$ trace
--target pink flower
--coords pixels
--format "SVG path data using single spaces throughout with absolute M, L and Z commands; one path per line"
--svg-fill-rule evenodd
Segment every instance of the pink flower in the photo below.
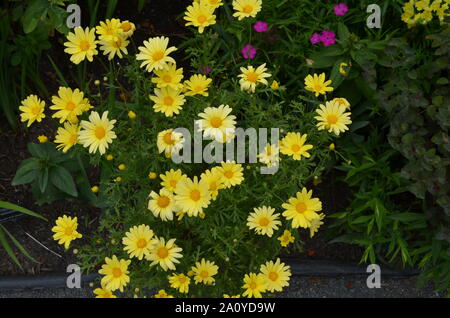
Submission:
M 241 51 L 244 58 L 247 59 L 254 59 L 254 56 L 255 58 L 257 52 L 256 48 L 255 48 L 250 44 L 248 44 L 244 46 Z
M 345 3 L 340 3 L 333 8 L 335 13 L 335 15 L 342 16 L 346 14 L 349 10 L 349 9 Z
M 265 32 L 268 30 L 268 23 L 261 21 L 257 21 L 253 26 L 253 28 L 255 31 L 260 33 Z
M 322 41 L 321 36 L 321 35 L 315 32 L 310 38 L 310 42 L 313 44 L 316 44 Z
M 321 40 L 325 47 L 331 46 L 332 45 L 336 43 L 335 34 L 335 33 L 329 30 L 323 30 L 320 36 Z
M 202 67 L 204 66 L 200 66 L 200 67 L 197 71 L 202 74 L 205 75 L 211 72 L 211 68 L 207 65 L 206 66 Z

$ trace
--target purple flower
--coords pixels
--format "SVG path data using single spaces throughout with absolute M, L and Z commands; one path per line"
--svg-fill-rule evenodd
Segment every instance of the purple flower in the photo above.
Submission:
M 211 68 L 207 65 L 203 67 L 203 65 L 202 67 L 201 65 L 197 71 L 202 74 L 205 75 L 211 72 Z
M 252 59 L 256 56 L 257 50 L 250 44 L 248 44 L 244 46 L 241 51 L 244 58 L 247 59 Z
M 335 15 L 342 16 L 346 14 L 349 10 L 349 9 L 345 3 L 340 3 L 333 8 L 335 13 Z
M 322 41 L 321 36 L 321 35 L 315 32 L 310 38 L 310 42 L 313 44 L 316 44 Z
M 253 25 L 253 29 L 257 32 L 261 33 L 263 32 L 267 32 L 268 28 L 268 23 L 262 21 L 258 21 Z
M 336 43 L 335 34 L 334 32 L 324 29 L 326 30 L 323 30 L 320 36 L 321 40 L 325 47 L 327 47 Z

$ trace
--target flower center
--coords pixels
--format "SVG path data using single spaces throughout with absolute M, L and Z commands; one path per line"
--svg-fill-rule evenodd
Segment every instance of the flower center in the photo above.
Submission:
M 73 111 L 75 107 L 75 104 L 72 102 L 68 102 L 66 106 L 66 110 L 71 111 Z
M 205 16 L 204 15 L 200 15 L 197 19 L 198 23 L 202 24 L 203 23 L 207 20 Z
M 175 180 L 170 180 L 170 182 L 169 183 L 172 188 L 176 188 L 177 184 L 177 181 Z
M 119 268 L 113 268 L 112 273 L 112 275 L 116 278 L 120 277 L 122 274 L 122 270 Z
M 113 47 L 118 48 L 120 48 L 122 44 L 122 42 L 120 38 L 117 39 L 117 40 L 113 42 Z
M 327 118 L 327 120 L 330 125 L 338 123 L 337 122 L 337 116 L 333 115 L 329 115 Z
M 128 22 L 123 22 L 121 26 L 124 32 L 128 32 L 131 28 L 131 24 Z
M 199 92 L 205 89 L 204 88 L 203 86 L 196 86 L 195 89 L 196 92 Z
M 80 42 L 80 47 L 81 51 L 87 51 L 90 47 L 90 45 L 88 41 L 85 40 Z
M 172 105 L 174 100 L 173 99 L 172 97 L 168 96 L 164 98 L 164 103 L 166 106 L 170 106 Z
M 313 87 L 314 91 L 315 91 L 319 92 L 323 90 L 323 86 L 319 83 L 316 83 L 316 85 L 315 83 Z
M 173 133 L 169 132 L 165 134 L 163 138 L 164 142 L 167 144 L 172 145 L 174 144 L 174 140 L 172 138 L 172 134 Z
M 269 222 L 268 218 L 264 217 L 262 218 L 261 218 L 259 222 L 260 226 L 264 227 L 268 226 Z
M 270 272 L 270 274 L 268 276 L 270 280 L 275 281 L 277 280 L 279 275 L 275 272 Z
M 293 144 L 295 145 L 292 145 L 291 149 L 293 152 L 297 152 L 300 151 L 301 147 L 297 144 Z
M 69 142 L 71 143 L 75 143 L 77 140 L 77 135 L 73 134 L 75 135 L 73 135 L 69 138 Z
M 159 207 L 164 208 L 166 208 L 170 203 L 170 199 L 168 197 L 164 196 L 160 196 L 157 201 Z
M 101 139 L 105 137 L 106 133 L 105 129 L 102 127 L 97 127 L 95 130 L 95 136 L 99 139 Z
M 229 179 L 231 179 L 233 176 L 235 174 L 231 171 L 225 171 L 224 174 L 225 177 Z
M 249 5 L 247 5 L 243 7 L 243 12 L 247 14 L 250 14 L 253 10 L 253 6 Z
M 161 51 L 157 51 L 153 53 L 152 57 L 155 62 L 157 61 L 161 61 L 159 60 L 163 59 L 164 55 L 165 54 Z
M 38 107 L 33 107 L 31 110 L 31 111 L 33 114 L 34 115 L 38 115 L 40 111 L 40 108 Z
M 192 191 L 191 192 L 190 196 L 193 201 L 198 201 L 200 199 L 201 195 L 199 190 L 195 189 Z
M 249 72 L 247 75 L 247 79 L 249 82 L 256 83 L 258 79 L 258 75 L 254 72 Z
M 172 77 L 169 75 L 164 75 L 163 77 L 163 81 L 167 83 L 170 83 L 172 81 Z
M 212 117 L 210 123 L 211 121 L 211 126 L 215 128 L 219 128 L 222 124 L 222 119 L 219 117 Z
M 211 191 L 213 191 L 217 190 L 218 187 L 217 186 L 216 182 L 214 181 L 210 183 L 209 187 Z
M 257 284 L 255 282 L 252 282 L 249 284 L 249 288 L 253 290 L 257 288 Z
M 66 228 L 65 230 L 65 234 L 69 236 L 73 234 L 73 229 L 71 228 Z
M 202 278 L 206 278 L 210 275 L 209 274 L 207 270 L 204 270 L 200 273 L 200 277 Z
M 306 205 L 302 202 L 298 203 L 297 204 L 295 207 L 298 213 L 302 213 L 306 211 L 307 208 Z
M 141 248 L 145 248 L 147 245 L 147 241 L 144 239 L 139 239 L 137 243 L 137 247 L 143 249 Z
M 157 252 L 157 255 L 158 257 L 163 259 L 167 257 L 169 253 L 168 254 L 168 249 L 165 247 L 160 247 Z
M 182 276 L 181 275 L 178 279 L 180 284 L 184 284 L 186 281 L 186 277 Z

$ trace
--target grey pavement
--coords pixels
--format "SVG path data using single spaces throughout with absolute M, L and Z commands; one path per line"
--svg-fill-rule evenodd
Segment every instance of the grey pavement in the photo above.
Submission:
M 362 276 L 347 276 L 334 278 L 326 277 L 292 277 L 290 284 L 285 290 L 276 297 L 296 298 L 434 298 L 444 296 L 434 292 L 431 284 L 428 284 L 424 287 L 420 289 L 416 287 L 416 278 L 386 278 L 381 280 L 381 288 L 377 289 L 369 289 L 366 284 L 366 277 Z M 51 289 L 19 290 L 0 290 L 0 298 L 84 298 L 93 296 L 92 292 L 90 288 L 75 289 L 59 288 Z

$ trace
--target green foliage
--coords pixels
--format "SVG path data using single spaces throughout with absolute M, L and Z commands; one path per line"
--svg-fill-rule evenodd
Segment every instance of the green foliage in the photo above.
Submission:
M 37 144 L 28 144 L 28 149 L 32 157 L 24 160 L 20 165 L 12 182 L 13 186 L 31 183 L 34 197 L 36 198 L 38 204 L 49 203 L 61 199 L 80 198 L 88 201 L 95 202 L 95 197 L 90 191 L 89 182 L 87 179 L 85 169 L 79 154 L 72 153 L 68 155 L 56 150 L 54 145 L 49 143 Z M 77 190 L 79 187 L 82 191 Z
M 3 248 L 11 259 L 21 268 L 22 268 L 21 264 L 16 255 L 11 245 L 11 241 L 17 249 L 25 256 L 34 262 L 37 262 L 29 253 L 17 239 L 8 231 L 4 225 L 0 224 L 0 244 Z M 0 201 L 0 208 L 8 209 L 22 213 L 31 216 L 45 220 L 45 218 L 38 214 L 32 211 L 14 204 L 4 201 Z
M 399 154 L 382 143 L 384 137 L 375 132 L 362 144 L 353 144 L 346 147 L 341 155 L 349 160 L 337 169 L 345 171 L 347 175 L 343 179 L 351 188 L 354 197 L 346 211 L 330 216 L 336 220 L 331 227 L 330 234 L 334 238 L 330 243 L 340 242 L 355 243 L 365 248 L 361 262 L 376 263 L 380 260 L 384 262 L 395 263 L 400 259 L 403 265 L 413 265 L 411 257 L 412 249 L 409 245 L 415 242 L 427 228 L 426 216 L 417 207 L 410 203 L 405 195 L 408 191 L 408 182 L 402 178 L 399 172 L 395 170 L 395 162 L 399 160 Z

